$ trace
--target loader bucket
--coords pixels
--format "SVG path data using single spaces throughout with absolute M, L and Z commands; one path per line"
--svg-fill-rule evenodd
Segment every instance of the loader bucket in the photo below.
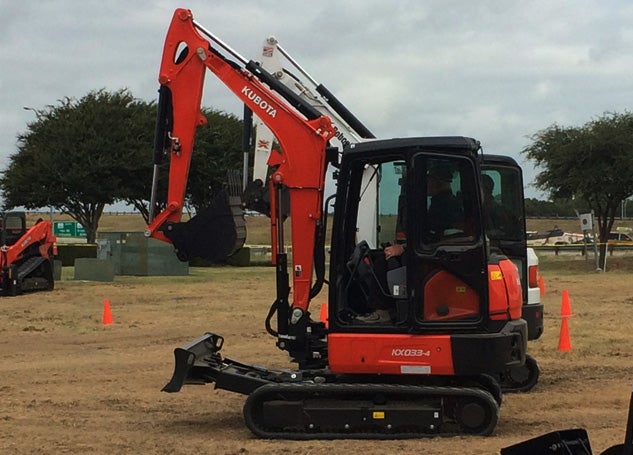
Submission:
M 220 192 L 214 199 L 209 207 L 197 214 L 188 221 L 176 223 L 170 222 L 166 223 L 161 228 L 164 234 L 174 245 L 178 258 L 182 261 L 187 261 L 193 258 L 199 258 L 213 262 L 219 262 L 225 260 L 243 246 L 246 236 L 244 216 L 241 206 L 241 201 L 239 197 L 229 197 L 226 192 Z

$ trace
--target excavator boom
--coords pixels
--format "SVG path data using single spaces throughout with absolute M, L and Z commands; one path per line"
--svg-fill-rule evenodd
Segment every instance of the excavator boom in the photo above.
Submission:
M 169 186 L 165 210 L 154 215 L 146 231 L 149 236 L 171 242 L 170 233 L 178 230 L 183 208 L 184 198 L 196 127 L 206 122 L 200 110 L 205 72 L 210 70 L 246 105 L 261 118 L 279 139 L 282 151 L 276 158 L 276 170 L 272 176 L 270 186 L 271 200 L 279 200 L 282 187 L 290 192 L 291 227 L 292 233 L 294 305 L 305 310 L 308 306 L 313 269 L 313 247 L 317 224 L 321 221 L 326 164 L 326 143 L 335 133 L 328 117 L 322 115 L 289 90 L 279 84 L 255 62 L 248 62 L 193 20 L 191 11 L 179 8 L 174 14 L 165 43 L 159 77 L 161 96 L 160 106 L 165 119 L 159 118 L 157 144 L 166 143 L 170 159 Z M 274 253 L 284 253 L 283 220 L 277 217 L 272 222 Z M 217 47 L 221 47 L 238 57 L 237 62 L 225 58 Z M 195 228 L 199 233 L 214 223 L 213 216 Z M 227 243 L 226 237 L 215 236 L 208 241 L 222 245 Z M 184 256 L 197 249 L 193 244 Z M 275 86 L 279 91 L 273 92 L 268 86 Z M 182 242 L 175 245 L 178 250 L 184 246 Z

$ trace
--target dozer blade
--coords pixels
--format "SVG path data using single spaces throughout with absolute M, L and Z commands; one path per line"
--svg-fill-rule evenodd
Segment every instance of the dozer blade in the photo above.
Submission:
M 197 358 L 209 358 L 215 356 L 221 361 L 221 359 L 218 354 L 223 344 L 223 338 L 207 332 L 206 334 L 182 347 L 174 349 L 175 363 L 174 372 L 169 382 L 163 387 L 162 391 L 170 393 L 179 392 L 184 384 L 203 384 L 211 381 L 204 381 L 191 376 Z
M 259 366 L 245 364 L 222 357 L 220 352 L 224 341 L 221 336 L 211 333 L 207 333 L 184 346 L 174 350 L 175 360 L 174 372 L 169 382 L 163 387 L 162 391 L 172 393 L 180 391 L 184 384 L 197 385 L 214 383 L 217 388 L 248 395 L 258 388 L 271 382 L 289 382 L 301 380 L 301 375 L 291 372 L 270 370 Z
M 170 239 L 174 246 L 178 257 L 182 261 L 187 261 L 192 258 L 200 258 L 214 262 L 223 261 L 243 246 L 246 236 L 244 216 L 241 206 L 241 201 L 239 197 L 229 197 L 225 191 L 216 195 L 210 206 L 193 217 L 189 221 L 182 223 L 167 222 L 160 228 L 166 237 Z

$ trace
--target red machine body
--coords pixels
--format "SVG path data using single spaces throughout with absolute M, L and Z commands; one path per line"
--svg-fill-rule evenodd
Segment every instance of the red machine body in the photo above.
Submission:
M 41 290 L 50 290 L 54 288 L 53 267 L 53 258 L 56 254 L 56 238 L 53 234 L 52 222 L 40 220 L 27 230 L 26 225 L 26 217 L 24 212 L 8 212 L 2 214 L 2 225 L 0 229 L 0 234 L 2 238 L 0 250 L 0 287 L 4 295 L 16 295 L 23 292 Z
M 527 334 L 525 321 L 521 319 L 522 293 L 517 267 L 506 257 L 487 252 L 480 182 L 479 142 L 469 138 L 453 137 L 376 140 L 350 146 L 342 152 L 328 150 L 328 140 L 336 133 L 329 120 L 255 63 L 244 59 L 195 21 L 189 10 L 177 9 L 167 34 L 159 77 L 161 83 L 155 166 L 163 154 L 170 157 L 170 172 L 166 209 L 153 215 L 146 234 L 173 243 L 182 254 L 188 235 L 173 236 L 179 231 L 195 128 L 205 122 L 200 110 L 205 71 L 210 70 L 271 129 L 282 149 L 268 160 L 272 170 L 267 186 L 270 194 L 271 240 L 276 268 L 277 297 L 268 314 L 266 328 L 299 367 L 297 371 L 276 371 L 237 362 L 220 355 L 224 338 L 211 332 L 175 351 L 175 374 L 163 390 L 176 393 L 186 383 L 215 383 L 216 387 L 249 395 L 243 410 L 247 426 L 258 436 L 299 439 L 352 437 L 371 438 L 415 437 L 439 434 L 490 434 L 496 425 L 502 393 L 492 376 L 525 361 Z M 358 208 L 368 167 L 383 184 L 384 214 L 379 214 L 383 232 L 400 205 L 407 206 L 408 251 L 396 269 L 384 270 L 384 251 L 357 238 Z M 430 191 L 426 184 L 431 172 L 447 165 L 462 220 L 458 229 L 442 229 L 431 238 L 428 233 L 433 223 Z M 311 318 L 310 303 L 325 282 L 325 233 L 327 209 L 323 198 L 327 165 L 339 168 L 330 255 L 328 326 Z M 361 316 L 380 301 L 389 306 L 389 319 L 369 324 Z M 293 253 L 289 262 L 284 236 L 284 196 L 288 194 Z M 205 228 L 220 216 L 202 222 Z M 227 59 L 227 52 L 239 61 Z

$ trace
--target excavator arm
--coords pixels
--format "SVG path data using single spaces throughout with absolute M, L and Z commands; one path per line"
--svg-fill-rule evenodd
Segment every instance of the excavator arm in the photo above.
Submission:
M 335 133 L 330 120 L 280 84 L 255 62 L 247 61 L 195 21 L 189 9 L 177 9 L 174 14 L 166 38 L 159 76 L 160 94 L 155 160 L 156 167 L 165 148 L 170 157 L 169 186 L 165 209 L 158 213 L 152 213 L 151 220 L 146 232 L 149 236 L 176 244 L 171 233 L 179 229 L 183 205 L 196 128 L 206 122 L 200 109 L 206 70 L 214 74 L 248 107 L 259 116 L 279 140 L 281 152 L 270 159 L 276 168 L 269 181 L 270 197 L 274 207 L 279 208 L 281 189 L 287 188 L 290 200 L 292 251 L 293 306 L 305 311 L 309 304 L 313 267 L 315 233 L 322 214 L 326 163 L 326 144 Z M 283 218 L 276 215 L 271 218 L 273 247 L 277 255 L 284 253 Z M 196 228 L 212 228 L 213 218 L 208 218 Z M 233 55 L 237 62 L 227 58 L 220 52 L 220 48 Z M 216 236 L 212 240 L 217 244 L 227 244 L 226 239 Z M 153 196 L 152 208 L 156 202 Z

